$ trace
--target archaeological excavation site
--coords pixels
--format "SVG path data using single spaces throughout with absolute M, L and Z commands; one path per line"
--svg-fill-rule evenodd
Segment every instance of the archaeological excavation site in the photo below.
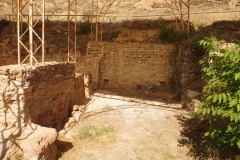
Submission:
M 234 0 L 84 0 L 0 0 L 0 160 L 196 160 L 226 160 L 240 160 L 240 0 Z

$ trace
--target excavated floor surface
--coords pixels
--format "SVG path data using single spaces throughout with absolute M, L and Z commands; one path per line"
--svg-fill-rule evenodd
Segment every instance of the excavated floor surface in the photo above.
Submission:
M 59 150 L 58 157 L 59 160 L 137 160 L 167 160 L 171 159 L 176 160 L 187 160 L 192 158 L 187 155 L 188 149 L 179 146 L 181 126 L 175 116 L 181 114 L 186 114 L 188 113 L 181 108 L 181 104 L 172 104 L 159 101 L 152 101 L 135 98 L 130 98 L 118 95 L 110 91 L 98 90 L 92 97 L 84 115 L 84 120 L 77 124 L 63 137 L 59 138 L 58 146 Z M 94 130 L 86 130 L 86 128 L 91 128 Z

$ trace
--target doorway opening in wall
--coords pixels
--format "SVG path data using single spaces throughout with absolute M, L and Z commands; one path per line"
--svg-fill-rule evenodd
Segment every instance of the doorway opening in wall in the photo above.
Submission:
M 108 81 L 108 79 L 104 79 L 104 86 L 108 86 L 109 79 Z

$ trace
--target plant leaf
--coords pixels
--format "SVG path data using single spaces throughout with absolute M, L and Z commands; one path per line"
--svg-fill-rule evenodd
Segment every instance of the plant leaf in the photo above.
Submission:
M 230 101 L 230 103 L 229 107 L 231 107 L 235 106 L 238 102 L 238 100 L 236 99 L 234 99 Z
M 223 101 L 225 104 L 227 101 L 227 97 L 225 93 L 222 93 Z
M 240 150 L 240 139 L 238 139 L 237 145 Z
M 215 103 L 218 99 L 218 94 L 214 94 L 213 97 L 213 102 Z
M 209 109 L 211 108 L 207 108 L 207 114 L 209 114 L 211 110 Z
M 207 136 L 209 136 L 209 132 L 208 132 L 204 133 L 205 138 Z
M 211 100 L 213 96 L 211 95 L 207 97 L 206 101 L 207 101 Z
M 222 94 L 219 94 L 218 99 L 219 103 L 223 102 L 222 101 Z
M 240 104 L 237 104 L 237 112 L 239 112 L 240 110 Z
M 235 76 L 235 80 L 236 80 L 240 79 L 240 72 L 238 73 L 236 73 Z

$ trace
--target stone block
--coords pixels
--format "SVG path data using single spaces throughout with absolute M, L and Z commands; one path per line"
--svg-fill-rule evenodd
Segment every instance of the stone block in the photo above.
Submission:
M 4 107 L 5 103 L 6 102 L 0 101 L 0 109 Z
M 28 86 L 30 87 L 23 87 L 22 89 L 24 90 L 24 94 L 28 93 L 32 93 L 33 86 Z
M 57 149 L 55 145 L 55 142 L 57 138 L 57 133 L 55 129 L 43 127 L 38 126 L 36 130 L 31 134 L 25 133 L 26 134 L 21 136 L 23 137 L 27 137 L 20 145 L 23 150 L 24 154 L 24 158 L 25 160 L 42 159 L 50 160 L 55 159 L 56 153 L 57 153 Z
M 72 109 L 74 111 L 78 111 L 80 107 L 79 105 L 74 105 Z
M 19 73 L 19 71 L 18 70 L 14 70 L 12 73 L 13 76 L 17 76 Z
M 78 122 L 80 121 L 80 118 L 82 114 L 82 112 L 78 111 L 80 112 L 76 112 L 73 114 L 73 118 Z
M 68 121 L 68 122 L 70 125 L 75 124 L 76 120 L 74 117 L 70 117 Z
M 16 93 L 17 89 L 15 86 L 10 86 L 6 88 L 6 92 L 11 92 Z
M 8 75 L 9 73 L 9 69 L 3 69 L 2 73 L 5 75 Z

